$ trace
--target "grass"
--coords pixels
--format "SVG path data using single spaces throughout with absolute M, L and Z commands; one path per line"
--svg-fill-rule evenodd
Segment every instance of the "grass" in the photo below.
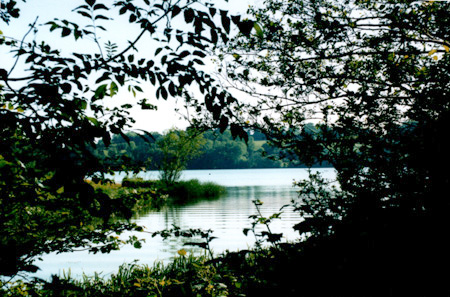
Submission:
M 43 281 L 29 282 L 18 281 L 11 284 L 8 289 L 0 290 L 0 296 L 14 297 L 19 296 L 71 296 L 75 297 L 138 296 L 229 296 L 231 292 L 236 296 L 234 291 L 240 287 L 236 279 L 230 275 L 222 275 L 206 256 L 187 256 L 183 250 L 179 250 L 180 256 L 176 258 L 169 264 L 156 263 L 151 267 L 134 263 L 122 265 L 116 273 L 107 278 L 98 275 L 88 276 L 84 275 L 81 280 L 74 279 L 69 275 L 53 276 L 51 281 L 47 282 Z
M 258 249 L 253 251 L 227 252 L 216 258 L 211 258 L 206 255 L 200 256 L 187 255 L 185 250 L 178 251 L 179 256 L 167 265 L 159 262 L 152 266 L 140 265 L 135 262 L 120 266 L 116 274 L 106 277 L 95 274 L 91 276 L 84 275 L 81 279 L 74 279 L 68 274 L 60 276 L 52 276 L 51 281 L 39 280 L 25 282 L 21 280 L 8 284 L 8 287 L 0 287 L 0 296 L 10 297 L 27 296 L 47 296 L 51 297 L 62 296 L 84 297 L 137 296 L 169 297 L 198 296 L 267 296 L 263 293 L 271 292 L 271 296 L 300 296 L 288 294 L 290 286 L 294 287 L 298 281 L 292 271 L 284 268 L 293 268 L 291 262 L 293 258 L 288 249 L 276 247 L 269 249 Z M 291 275 L 290 283 L 280 282 L 279 275 L 281 271 L 281 277 Z M 277 282 L 272 282 L 273 278 Z
M 219 197 L 225 193 L 226 191 L 225 187 L 216 184 L 212 182 L 205 182 L 203 183 L 196 179 L 185 181 L 180 181 L 171 186 L 167 186 L 163 187 L 163 191 L 165 191 L 171 197 L 177 200 L 186 201 L 202 198 L 215 198 Z
M 224 187 L 212 182 L 201 182 L 196 179 L 185 181 L 179 181 L 171 185 L 167 185 L 157 180 L 143 180 L 145 179 L 134 177 L 136 178 L 125 178 L 122 182 L 122 187 L 135 188 L 148 188 L 155 189 L 157 192 L 165 194 L 177 201 L 185 202 L 197 199 L 208 199 L 220 197 L 222 195 L 227 191 Z

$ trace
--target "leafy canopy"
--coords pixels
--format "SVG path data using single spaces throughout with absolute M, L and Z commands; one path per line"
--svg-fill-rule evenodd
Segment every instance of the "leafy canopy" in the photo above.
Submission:
M 208 101 L 218 99 L 217 86 L 208 74 L 199 70 L 211 46 L 227 41 L 230 28 L 230 17 L 227 11 L 215 9 L 213 1 L 203 0 L 151 1 L 106 1 L 86 0 L 73 10 L 72 14 L 63 19 L 35 21 L 24 36 L 17 36 L 5 26 L 0 33 L 0 46 L 8 52 L 13 65 L 7 69 L 0 65 L 0 114 L 1 120 L 0 141 L 0 275 L 13 275 L 21 271 L 34 271 L 38 268 L 31 263 L 43 253 L 73 251 L 81 248 L 94 252 L 109 252 L 123 243 L 118 236 L 122 231 L 142 229 L 129 221 L 135 199 L 113 199 L 104 193 L 96 191 L 85 179 L 101 180 L 113 168 L 93 155 L 92 150 L 100 138 L 107 147 L 115 134 L 129 141 L 124 132 L 133 122 L 129 110 L 135 102 L 144 109 L 154 109 L 153 98 L 144 98 L 142 84 L 153 86 L 156 98 L 182 97 L 188 100 L 198 100 L 188 92 L 198 89 L 200 96 L 208 93 Z M 102 43 L 102 39 L 114 18 L 126 18 L 130 40 L 124 45 L 109 41 Z M 21 16 L 16 0 L 1 1 L 0 15 L 2 23 L 12 23 Z M 119 106 L 108 107 L 106 103 L 122 91 L 129 92 L 131 100 Z M 48 30 L 54 37 L 41 41 L 38 34 L 31 38 L 39 30 Z M 64 40 L 79 45 L 68 49 L 59 49 L 59 42 Z M 154 48 L 140 48 L 145 37 L 158 46 Z M 81 50 L 83 45 L 89 48 L 88 52 Z M 130 238 L 129 242 L 135 242 L 136 238 Z
M 311 286 L 299 289 L 306 296 L 328 295 L 358 296 L 367 295 L 367 288 L 375 288 L 371 295 L 384 295 L 388 292 L 408 292 L 414 295 L 441 293 L 445 285 L 445 276 L 437 271 L 450 262 L 445 241 L 450 226 L 446 218 L 450 206 L 445 194 L 448 190 L 450 157 L 447 151 L 450 116 L 449 90 L 450 82 L 450 3 L 446 1 L 365 1 L 361 0 L 329 1 L 266 0 L 262 7 L 254 7 L 249 10 L 253 30 L 239 34 L 219 54 L 219 73 L 223 78 L 222 82 L 239 95 L 239 103 L 231 106 L 233 122 L 264 131 L 271 142 L 284 150 L 285 154 L 310 165 L 319 162 L 329 162 L 337 171 L 337 188 L 329 190 L 325 181 L 316 175 L 308 182 L 300 182 L 302 202 L 296 205 L 305 220 L 294 227 L 309 239 L 302 246 L 302 254 L 296 255 L 303 272 L 295 275 Z M 325 271 L 330 275 L 323 278 L 314 278 Z M 399 274 L 410 281 L 406 284 L 398 279 Z M 379 282 L 380 275 L 393 281 Z M 281 276 L 272 282 L 284 282 Z M 321 286 L 330 283 L 329 291 Z
M 244 126 L 253 126 L 266 132 L 273 143 L 296 154 L 299 159 L 307 164 L 328 160 L 337 170 L 339 183 L 343 189 L 352 193 L 364 189 L 392 202 L 404 194 L 408 196 L 417 193 L 426 195 L 446 179 L 448 173 L 436 172 L 436 163 L 449 160 L 442 150 L 443 127 L 448 120 L 449 110 L 448 94 L 449 90 L 449 6 L 449 2 L 371 1 L 284 1 L 270 0 L 261 8 L 250 8 L 255 30 L 250 34 L 239 34 L 220 55 L 222 59 L 220 73 L 230 88 L 247 94 L 247 99 L 233 106 L 234 119 Z M 427 207 L 438 207 L 436 198 L 429 198 Z M 310 123 L 316 124 L 312 130 Z

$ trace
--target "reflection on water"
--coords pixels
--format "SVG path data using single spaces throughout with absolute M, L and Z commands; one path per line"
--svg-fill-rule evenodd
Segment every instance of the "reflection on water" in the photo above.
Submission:
M 297 197 L 296 189 L 291 186 L 291 182 L 294 177 L 304 177 L 306 171 L 302 169 L 271 169 L 267 170 L 218 170 L 209 175 L 207 171 L 186 172 L 193 178 L 197 178 L 201 181 L 213 181 L 227 186 L 227 194 L 218 199 L 208 200 L 201 200 L 185 205 L 168 205 L 157 211 L 151 211 L 145 214 L 141 214 L 136 218 L 136 222 L 145 227 L 145 231 L 153 232 L 171 228 L 175 225 L 185 229 L 194 228 L 211 229 L 215 232 L 211 235 L 219 237 L 211 242 L 211 247 L 216 254 L 227 250 L 236 250 L 249 248 L 253 245 L 254 239 L 251 235 L 245 236 L 241 230 L 251 227 L 250 215 L 257 214 L 252 201 L 258 199 L 264 203 L 261 207 L 261 212 L 265 217 L 279 211 L 281 207 Z M 198 248 L 183 247 L 184 243 L 193 239 L 175 238 L 169 238 L 164 241 L 158 236 L 153 239 L 149 233 L 139 233 L 135 235 L 146 240 L 141 249 L 136 249 L 131 246 L 125 246 L 119 251 L 114 251 L 109 254 L 89 254 L 85 252 L 54 254 L 44 256 L 42 261 L 35 264 L 43 269 L 32 276 L 49 278 L 51 274 L 60 273 L 70 269 L 73 276 L 77 277 L 84 273 L 91 275 L 95 272 L 102 272 L 104 276 L 116 271 L 121 264 L 137 260 L 142 264 L 152 264 L 156 261 L 168 261 L 176 255 L 178 250 L 182 248 L 194 253 L 202 253 Z M 290 207 L 283 209 L 282 219 L 274 221 L 270 227 L 273 233 L 284 233 L 284 240 L 294 240 L 298 237 L 291 227 L 301 219 L 298 213 L 294 213 Z M 222 183 L 210 177 L 230 176 L 234 178 L 236 186 L 230 186 L 231 181 L 230 177 Z M 325 175 L 332 178 L 335 172 L 331 169 L 322 169 Z M 251 175 L 259 177 L 251 179 Z

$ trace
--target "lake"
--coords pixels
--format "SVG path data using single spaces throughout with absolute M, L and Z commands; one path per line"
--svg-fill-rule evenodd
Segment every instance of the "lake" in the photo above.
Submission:
M 251 220 L 247 217 L 257 213 L 252 200 L 259 199 L 264 203 L 261 207 L 261 211 L 264 216 L 268 216 L 279 211 L 281 207 L 297 197 L 296 189 L 292 186 L 294 180 L 300 180 L 308 177 L 307 169 L 289 168 L 278 169 L 201 170 L 187 170 L 183 172 L 182 179 L 186 180 L 195 178 L 201 181 L 212 181 L 227 187 L 227 194 L 215 200 L 203 200 L 186 205 L 174 205 L 166 206 L 158 211 L 153 211 L 139 216 L 134 220 L 140 225 L 145 227 L 145 231 L 154 232 L 169 228 L 175 225 L 185 229 L 194 228 L 211 229 L 215 232 L 211 236 L 219 237 L 211 242 L 211 247 L 216 254 L 227 250 L 234 251 L 251 247 L 254 243 L 254 238 L 250 232 L 248 237 L 243 234 L 243 229 L 251 227 Z M 124 246 L 118 251 L 114 251 L 109 254 L 90 254 L 86 252 L 80 252 L 44 255 L 43 260 L 34 263 L 42 269 L 30 275 L 47 279 L 53 274 L 61 274 L 70 270 L 72 277 L 79 277 L 83 274 L 92 275 L 96 272 L 106 277 L 117 270 L 120 265 L 137 260 L 137 263 L 151 265 L 157 261 L 167 262 L 177 255 L 177 251 L 184 248 L 189 253 L 200 253 L 199 249 L 183 246 L 184 238 L 170 238 L 164 241 L 159 236 L 152 238 L 150 234 L 142 233 L 134 234 L 146 240 L 141 249 L 136 249 L 131 246 Z M 292 230 L 292 226 L 301 220 L 299 214 L 292 212 L 290 208 L 283 209 L 282 219 L 274 222 L 270 227 L 273 233 L 284 233 L 283 241 L 298 239 L 298 234 Z M 331 179 L 335 179 L 335 171 L 331 167 L 312 170 L 321 172 L 324 177 Z M 157 179 L 157 172 L 152 171 L 139 174 L 145 178 Z M 121 173 L 112 177 L 119 183 L 125 175 Z

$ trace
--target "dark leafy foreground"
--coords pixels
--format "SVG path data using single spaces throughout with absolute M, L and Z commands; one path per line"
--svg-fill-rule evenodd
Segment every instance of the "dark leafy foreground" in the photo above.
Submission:
M 158 265 L 151 268 L 147 266 L 126 265 L 120 268 L 118 273 L 107 279 L 98 276 L 86 277 L 81 281 L 75 279 L 54 277 L 49 283 L 38 282 L 32 283 L 16 283 L 7 291 L 1 292 L 5 296 L 228 296 L 278 296 L 405 296 L 445 296 L 435 282 L 417 277 L 416 273 L 419 268 L 430 268 L 425 265 L 408 264 L 404 267 L 416 266 L 414 270 L 410 271 L 401 268 L 393 270 L 385 270 L 386 261 L 378 262 L 378 269 L 369 269 L 371 262 L 379 258 L 369 258 L 359 252 L 355 255 L 349 255 L 354 249 L 347 250 L 337 249 L 330 243 L 326 249 L 321 241 L 322 250 L 309 249 L 302 253 L 298 252 L 300 246 L 290 245 L 254 253 L 248 252 L 227 254 L 217 266 L 203 258 L 180 257 L 167 266 Z M 384 279 L 396 275 L 395 282 L 387 284 Z M 347 255 L 340 261 L 336 261 L 335 254 Z M 394 259 L 399 265 L 402 260 Z
M 352 204 L 345 219 L 339 220 L 329 217 L 329 222 L 307 219 L 293 227 L 302 234 L 313 234 L 304 242 L 280 243 L 281 234 L 271 233 L 270 222 L 279 218 L 279 213 L 268 217 L 261 216 L 260 210 L 263 206 L 260 201 L 254 201 L 257 213 L 252 217 L 252 228 L 245 229 L 243 233 L 255 235 L 257 241 L 254 249 L 226 253 L 216 256 L 212 254 L 209 243 L 213 240 L 212 231 L 196 229 L 182 230 L 177 227 L 152 234 L 166 238 L 172 236 L 188 238 L 186 245 L 202 247 L 208 254 L 195 258 L 183 249 L 178 251 L 179 256 L 167 265 L 157 264 L 152 267 L 133 263 L 120 267 L 117 273 L 108 278 L 103 278 L 98 275 L 84 276 L 81 281 L 67 276 L 53 276 L 51 281 L 36 280 L 31 282 L 17 282 L 0 292 L 5 296 L 448 296 L 445 274 L 439 268 L 444 268 L 448 263 L 443 246 L 433 245 L 438 239 L 430 224 L 431 218 L 389 209 L 368 210 L 368 206 L 363 204 Z M 328 225 L 332 220 L 334 231 L 333 235 L 320 235 L 319 229 Z M 317 201 L 312 198 L 309 203 L 293 204 L 300 213 Z M 328 195 L 333 194 L 315 185 L 316 192 L 309 194 Z M 265 231 L 256 232 L 257 225 L 263 225 Z M 334 200 L 343 199 L 336 190 Z M 305 193 L 311 190 L 304 183 Z

